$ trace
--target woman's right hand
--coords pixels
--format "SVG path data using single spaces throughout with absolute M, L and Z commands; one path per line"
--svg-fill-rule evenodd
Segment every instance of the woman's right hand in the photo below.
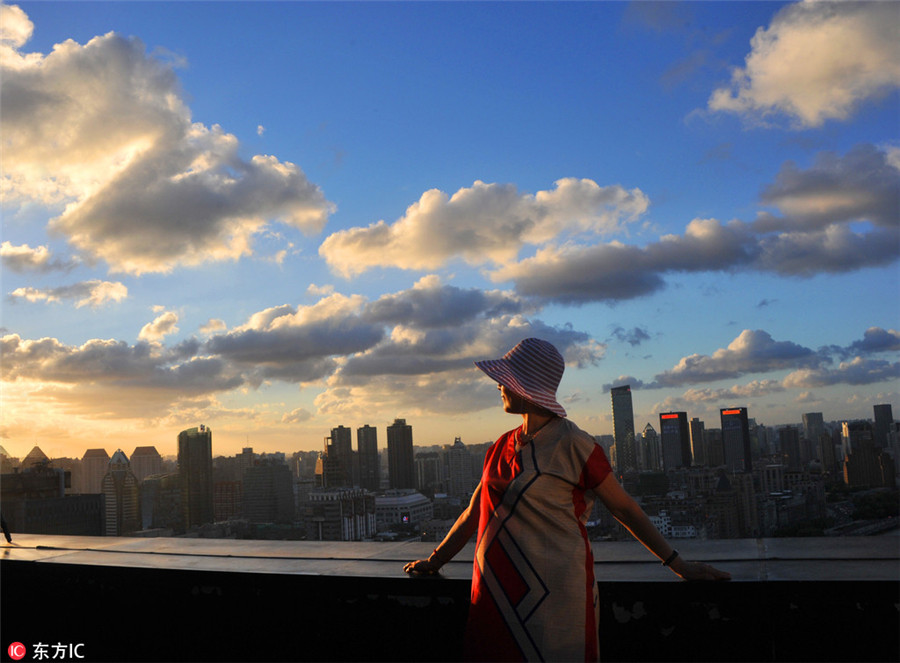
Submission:
M 438 561 L 426 560 L 418 560 L 407 563 L 404 567 L 405 572 L 411 575 L 432 575 L 437 574 L 442 565 Z

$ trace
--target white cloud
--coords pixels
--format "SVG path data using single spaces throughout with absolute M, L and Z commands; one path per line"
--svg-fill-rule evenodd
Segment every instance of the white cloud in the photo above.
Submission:
M 44 273 L 56 270 L 69 270 L 77 264 L 72 260 L 64 261 L 51 258 L 51 252 L 47 246 L 40 246 L 33 248 L 26 244 L 16 246 L 5 240 L 0 247 L 0 258 L 4 266 L 19 274 L 31 271 Z
M 763 202 L 778 207 L 785 215 L 766 212 L 750 223 L 737 220 L 724 223 L 716 219 L 693 219 L 681 235 L 669 234 L 643 246 L 618 242 L 584 244 L 573 241 L 541 248 L 530 257 L 503 265 L 488 274 L 495 283 L 514 282 L 516 294 L 544 301 L 578 304 L 587 302 L 628 300 L 654 293 L 666 287 L 665 274 L 683 273 L 750 271 L 807 277 L 822 273 L 842 273 L 895 262 L 900 255 L 900 172 L 890 162 L 885 151 L 863 143 L 842 156 L 827 153 L 819 155 L 810 169 L 801 169 L 790 163 L 784 166 L 773 184 L 763 188 Z
M 123 301 L 128 295 L 127 287 L 121 283 L 97 280 L 92 280 L 65 286 L 42 289 L 31 287 L 25 287 L 17 288 L 8 295 L 13 299 L 23 299 L 30 302 L 40 302 L 57 303 L 63 300 L 70 299 L 75 300 L 75 308 L 81 308 L 85 306 L 97 308 L 111 302 Z
M 405 215 L 392 224 L 380 221 L 365 228 L 353 228 L 332 234 L 322 244 L 319 251 L 333 270 L 347 277 L 375 267 L 394 267 L 417 270 L 436 269 L 455 259 L 461 259 L 472 265 L 501 264 L 514 260 L 524 244 L 539 245 L 563 235 L 595 235 L 619 232 L 642 215 L 650 205 L 647 197 L 638 189 L 626 190 L 619 186 L 601 187 L 591 180 L 567 178 L 557 181 L 554 189 L 530 195 L 519 193 L 514 186 L 476 181 L 472 187 L 461 189 L 451 196 L 439 190 L 427 191 L 407 209 Z
M 5 43 L 0 61 L 3 107 L 0 125 L 4 139 L 4 170 L 0 191 L 10 204 L 33 202 L 65 209 L 49 224 L 90 258 L 106 260 L 112 271 L 135 273 L 166 272 L 178 265 L 196 265 L 209 261 L 233 260 L 253 252 L 253 238 L 275 221 L 311 233 L 320 232 L 334 207 L 296 165 L 268 156 L 240 157 L 238 139 L 217 126 L 208 127 L 192 122 L 171 65 L 147 55 L 141 41 L 111 33 L 93 38 L 84 46 L 68 39 L 47 55 L 19 52 L 28 31 L 9 27 L 17 35 Z M 17 26 L 22 22 L 22 15 L 14 12 Z
M 742 375 L 795 368 L 799 366 L 816 366 L 823 360 L 816 352 L 790 341 L 775 341 L 768 332 L 761 330 L 745 330 L 726 347 L 716 350 L 712 355 L 694 354 L 682 358 L 677 365 L 655 377 L 655 384 L 646 386 L 661 387 L 712 382 L 718 380 L 735 378 Z
M 0 338 L 0 350 L 3 354 L 2 379 L 28 391 L 30 402 L 48 402 L 61 406 L 62 412 L 84 414 L 94 418 L 142 418 L 164 416 L 180 403 L 195 403 L 213 394 L 230 390 L 243 385 L 244 378 L 222 359 L 213 357 L 196 358 L 180 361 L 160 347 L 141 342 L 134 345 L 112 340 L 93 339 L 80 346 L 69 346 L 53 338 L 26 340 L 14 334 Z
M 898 18 L 896 5 L 892 2 L 839 2 L 809 0 L 784 7 L 774 18 L 768 28 L 759 28 L 751 41 L 751 52 L 747 55 L 744 67 L 735 69 L 729 86 L 714 90 L 707 105 L 712 111 L 732 111 L 760 121 L 773 114 L 785 114 L 801 127 L 818 127 L 828 120 L 846 120 L 860 103 L 900 86 L 900 42 L 897 38 Z
M 177 324 L 179 318 L 177 314 L 171 311 L 167 311 L 158 316 L 151 322 L 143 326 L 139 334 L 138 339 L 142 341 L 153 342 L 159 342 L 166 336 L 175 333 L 179 331 Z
M 201 326 L 199 331 L 204 334 L 208 334 L 226 330 L 228 325 L 221 319 L 210 319 L 202 326 Z

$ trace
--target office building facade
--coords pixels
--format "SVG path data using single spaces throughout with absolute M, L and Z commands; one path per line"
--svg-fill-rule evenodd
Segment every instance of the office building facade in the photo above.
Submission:
M 211 430 L 204 425 L 183 431 L 178 436 L 178 472 L 181 484 L 181 495 L 184 525 L 188 529 L 214 521 L 213 495 L 212 444 Z
M 406 423 L 405 419 L 396 419 L 392 425 L 387 428 L 387 441 L 388 463 L 390 487 L 394 489 L 415 489 L 415 472 L 412 427 Z
M 747 408 L 743 407 L 725 408 L 720 410 L 722 442 L 726 469 L 731 472 L 750 472 L 752 468 L 750 435 Z
M 660 433 L 662 450 L 663 470 L 668 471 L 675 469 L 690 467 L 692 462 L 690 430 L 686 412 L 669 412 L 660 414 Z
M 121 536 L 133 533 L 141 529 L 139 482 L 131 468 L 130 461 L 120 448 L 113 455 L 108 464 L 108 470 L 101 483 L 101 492 L 104 496 L 105 504 L 105 535 L 110 536 Z
M 365 425 L 357 429 L 357 453 L 359 472 L 359 486 L 374 493 L 380 489 L 380 471 L 377 444 L 377 429 L 369 425 Z
M 635 472 L 639 470 L 637 452 L 635 441 L 635 429 L 631 389 L 629 384 L 611 389 L 611 397 L 615 444 L 616 468 L 620 475 L 626 472 Z

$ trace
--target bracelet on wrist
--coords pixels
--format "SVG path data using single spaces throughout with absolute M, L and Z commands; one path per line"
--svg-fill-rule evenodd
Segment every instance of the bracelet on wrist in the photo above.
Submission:
M 672 553 L 669 556 L 666 560 L 662 562 L 662 566 L 669 567 L 673 561 L 677 558 L 679 554 L 677 550 L 673 549 Z

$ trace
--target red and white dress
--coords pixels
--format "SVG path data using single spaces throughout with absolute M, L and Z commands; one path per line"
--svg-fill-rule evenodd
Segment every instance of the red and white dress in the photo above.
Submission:
M 487 452 L 482 478 L 480 518 L 465 646 L 467 660 L 496 661 L 597 661 L 599 656 L 597 595 L 591 547 L 585 527 L 594 499 L 594 490 L 612 470 L 602 448 L 587 434 L 566 418 L 555 418 L 523 445 L 521 428 L 503 434 Z

